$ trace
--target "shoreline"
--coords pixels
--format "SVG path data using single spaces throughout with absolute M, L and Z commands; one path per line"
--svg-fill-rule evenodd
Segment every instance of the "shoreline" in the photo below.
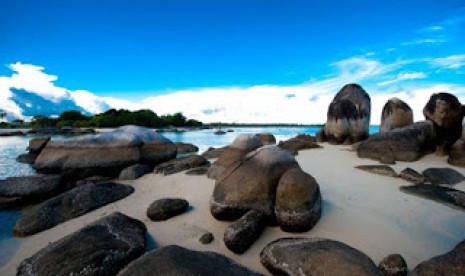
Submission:
M 401 179 L 373 174 L 355 169 L 356 165 L 377 165 L 377 161 L 358 158 L 355 153 L 350 151 L 350 147 L 333 145 L 322 143 L 323 148 L 300 151 L 296 158 L 302 169 L 313 176 L 320 185 L 323 202 L 321 219 L 312 230 L 299 234 L 283 232 L 279 227 L 267 227 L 260 238 L 243 255 L 236 255 L 227 249 L 222 239 L 224 231 L 230 222 L 218 221 L 209 213 L 209 202 L 214 186 L 214 181 L 204 176 L 189 176 L 182 172 L 167 177 L 150 173 L 136 180 L 127 181 L 119 180 L 115 182 L 132 185 L 136 190 L 133 194 L 123 199 L 61 224 L 53 228 L 22 239 L 16 253 L 0 270 L 0 275 L 15 275 L 17 265 L 22 261 L 50 243 L 59 239 L 114 211 L 120 211 L 145 223 L 152 239 L 151 246 L 156 248 L 167 245 L 175 244 L 194 250 L 218 252 L 258 272 L 270 274 L 259 262 L 259 254 L 266 245 L 278 238 L 287 237 L 322 237 L 341 241 L 367 254 L 376 264 L 389 254 L 400 253 L 407 262 L 409 269 L 413 269 L 417 264 L 430 258 L 448 251 L 465 238 L 465 212 L 431 201 L 406 194 L 400 191 L 398 187 L 411 184 Z M 162 222 L 152 222 L 146 215 L 147 208 L 154 200 L 166 197 L 178 197 L 188 199 L 191 209 L 186 213 Z M 427 168 L 436 167 L 450 167 L 465 175 L 465 169 L 448 165 L 445 157 L 440 157 L 430 154 L 415 162 L 399 162 L 391 166 L 398 173 L 407 166 L 420 172 Z M 203 245 L 198 240 L 205 231 L 212 232 L 215 238 L 211 244 Z M 455 189 L 465 191 L 465 181 L 454 186 Z

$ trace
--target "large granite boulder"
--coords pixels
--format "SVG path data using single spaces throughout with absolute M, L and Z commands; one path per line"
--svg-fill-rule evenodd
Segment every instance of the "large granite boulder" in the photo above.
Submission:
M 28 151 L 33 154 L 39 154 L 50 140 L 51 140 L 51 137 L 49 135 L 48 137 L 40 138 L 34 138 L 29 141 Z
M 190 156 L 173 159 L 169 161 L 162 163 L 158 165 L 154 168 L 154 173 L 160 173 L 164 175 L 168 175 L 176 173 L 182 171 L 203 166 L 209 164 L 209 161 L 204 157 L 200 155 L 190 155 Z
M 436 153 L 439 155 L 443 155 L 448 154 L 451 147 L 462 135 L 462 121 L 464 114 L 464 109 L 459 101 L 454 95 L 447 93 L 438 93 L 432 95 L 423 110 L 423 113 L 426 119 L 432 121 L 435 127 L 437 148 Z
M 262 212 L 270 221 L 274 221 L 274 205 L 276 190 L 279 180 L 284 173 L 291 168 L 300 167 L 295 159 L 287 152 L 275 146 L 263 146 L 249 153 L 243 158 L 226 169 L 216 181 L 212 197 L 210 201 L 210 209 L 213 216 L 218 219 L 223 220 L 236 220 L 250 210 L 254 209 Z
M 444 187 L 443 186 L 427 184 L 416 184 L 418 185 L 404 186 L 400 187 L 400 190 L 405 193 L 414 195 L 441 203 L 455 208 L 459 208 L 465 211 L 465 192 L 456 189 Z
M 113 213 L 51 244 L 40 250 L 32 256 L 21 262 L 18 268 L 17 275 L 30 275 L 45 276 L 52 275 L 56 276 L 73 275 L 114 275 L 129 263 L 143 254 L 145 250 L 146 236 L 146 228 L 144 224 L 137 220 L 120 213 Z
M 54 196 L 71 188 L 71 186 L 68 182 L 64 181 L 61 175 L 33 175 L 35 176 L 11 177 L 4 180 L 0 180 L 0 201 L 4 203 L 0 205 L 0 210 L 5 209 L 16 208 L 40 202 Z
M 321 148 L 321 146 L 317 144 L 316 139 L 316 138 L 306 134 L 300 134 L 288 140 L 279 142 L 278 147 L 288 151 L 289 152 L 293 155 L 297 155 L 300 150 L 317 148 Z
M 396 161 L 404 161 L 411 162 L 417 160 L 426 154 L 430 153 L 434 150 L 436 138 L 435 129 L 432 122 L 428 121 L 424 121 L 422 122 L 418 122 L 406 127 L 392 130 L 387 132 L 379 133 L 372 135 L 366 140 L 359 143 L 356 149 L 358 157 L 363 158 L 369 158 L 380 161 L 381 163 L 392 164 Z
M 53 172 L 62 172 L 68 177 L 75 179 L 82 179 L 94 175 L 113 176 L 117 176 L 122 169 L 134 164 L 141 162 L 153 165 L 166 161 L 176 156 L 176 148 L 171 142 L 159 134 L 148 128 L 133 126 L 123 126 L 111 132 L 95 135 L 89 135 L 57 141 L 50 141 L 42 151 L 35 162 L 34 167 L 40 172 L 48 173 Z
M 119 276 L 150 275 L 183 276 L 209 276 L 226 275 L 237 276 L 260 275 L 236 263 L 232 260 L 222 255 L 212 252 L 203 252 L 191 250 L 174 245 L 170 245 L 147 253 L 132 263 L 119 274 Z
M 462 137 L 462 139 L 457 140 L 452 146 L 449 152 L 448 163 L 455 166 L 465 167 L 465 142 Z
M 205 151 L 205 152 L 201 154 L 204 157 L 208 159 L 212 159 L 217 158 L 225 151 L 227 147 L 218 148 L 210 147 Z
M 465 241 L 462 241 L 452 250 L 442 255 L 437 256 L 429 260 L 423 262 L 416 266 L 412 272 L 412 276 L 434 276 L 439 275 L 456 276 L 460 276 L 465 275 Z
M 25 154 L 20 154 L 16 159 L 17 162 L 33 165 L 38 156 L 38 154 L 28 153 L 23 153 Z
M 309 230 L 314 227 L 321 217 L 321 207 L 322 201 L 319 186 L 316 180 L 310 175 L 304 172 L 299 168 L 294 168 L 287 171 L 281 178 L 278 184 L 276 193 L 275 212 L 278 223 L 284 231 L 293 232 L 304 232 Z
M 175 144 L 177 151 L 178 154 L 193 153 L 198 152 L 199 148 L 196 146 L 192 144 L 188 143 L 183 143 L 177 142 L 179 143 L 175 143 Z
M 272 145 L 276 144 L 276 139 L 274 135 L 270 133 L 258 133 L 260 134 L 256 134 L 256 135 L 260 140 L 263 145 Z
M 361 275 L 371 276 L 376 275 L 381 275 L 376 266 L 370 258 L 363 253 L 341 242 L 331 240 L 315 238 L 283 238 L 275 241 L 267 245 L 260 254 L 261 263 L 274 275 Z
M 255 210 L 251 210 L 239 219 L 231 223 L 226 229 L 224 235 L 224 242 L 227 248 L 233 252 L 237 254 L 242 254 L 259 238 L 263 231 L 265 227 L 265 218 L 263 214 L 259 211 Z
M 34 234 L 53 227 L 61 223 L 76 217 L 80 216 L 100 207 L 123 198 L 134 192 L 134 188 L 126 185 L 111 183 L 103 183 L 101 184 L 91 184 L 80 186 L 66 192 L 23 211 L 13 230 L 14 234 L 18 236 L 26 236 Z
M 403 101 L 395 97 L 388 100 L 388 101 L 384 106 L 382 112 L 381 119 L 381 123 L 379 132 L 385 132 L 389 131 L 393 129 L 400 128 L 413 124 L 413 112 L 409 105 Z
M 330 103 L 327 115 L 327 120 L 324 126 L 323 135 L 323 140 L 327 140 L 331 143 L 343 144 L 351 144 L 366 139 L 369 135 L 369 126 L 371 110 L 371 101 L 369 96 L 361 86 L 357 84 L 347 84 L 338 92 L 331 103 Z
M 131 166 L 130 166 L 122 170 L 119 175 L 119 179 L 124 180 L 133 180 L 138 178 L 152 171 L 152 167 L 144 164 L 136 164 Z

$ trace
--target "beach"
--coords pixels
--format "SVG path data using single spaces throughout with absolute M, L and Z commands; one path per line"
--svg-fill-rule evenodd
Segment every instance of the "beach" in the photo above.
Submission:
M 167 176 L 150 173 L 136 180 L 118 180 L 117 182 L 132 185 L 136 190 L 130 196 L 44 231 L 21 239 L 21 243 L 15 254 L 0 270 L 0 275 L 15 275 L 17 267 L 22 260 L 29 257 L 42 248 L 104 216 L 116 211 L 120 211 L 145 223 L 149 236 L 148 249 L 154 249 L 173 244 L 196 250 L 218 252 L 253 270 L 266 274 L 270 274 L 260 263 L 259 254 L 268 243 L 283 237 L 320 237 L 341 241 L 365 253 L 376 263 L 390 254 L 397 253 L 402 254 L 411 270 L 421 262 L 448 251 L 465 238 L 465 212 L 438 203 L 401 192 L 398 187 L 411 184 L 403 179 L 373 174 L 354 168 L 359 165 L 374 165 L 379 163 L 370 159 L 359 159 L 349 146 L 339 146 L 322 143 L 323 148 L 300 151 L 296 158 L 302 169 L 313 176 L 320 185 L 323 202 L 321 220 L 308 232 L 296 234 L 283 232 L 279 227 L 267 227 L 260 238 L 243 255 L 237 255 L 228 250 L 223 241 L 224 230 L 230 222 L 217 220 L 210 214 L 209 203 L 215 182 L 205 176 L 190 176 L 182 172 Z M 187 199 L 190 205 L 188 212 L 165 221 L 153 222 L 146 215 L 147 208 L 154 200 L 167 197 Z M 452 168 L 465 175 L 465 169 L 448 165 L 446 158 L 430 154 L 415 162 L 398 162 L 391 167 L 398 173 L 409 166 L 421 173 L 424 169 L 435 167 L 444 168 Z M 214 241 L 210 244 L 201 244 L 198 239 L 206 232 L 214 233 Z M 454 186 L 455 189 L 465 191 L 465 181 Z

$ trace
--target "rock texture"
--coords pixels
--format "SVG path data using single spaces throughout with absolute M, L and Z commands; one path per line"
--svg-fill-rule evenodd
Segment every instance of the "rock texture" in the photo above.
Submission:
M 239 219 L 230 224 L 226 229 L 224 235 L 224 242 L 227 248 L 233 252 L 237 254 L 242 254 L 259 238 L 263 231 L 265 227 L 265 219 L 264 215 L 260 212 L 256 210 L 251 210 Z
M 205 244 L 210 244 L 214 239 L 214 235 L 210 232 L 206 232 L 208 233 L 204 233 L 199 239 L 200 243 Z
M 186 172 L 186 175 L 206 175 L 210 167 L 210 164 L 196 168 L 192 169 Z
M 270 133 L 258 133 L 260 134 L 256 134 L 256 135 L 260 140 L 263 146 L 264 145 L 275 145 L 276 143 L 276 139 L 274 135 Z
M 384 165 L 359 165 L 361 166 L 356 166 L 355 168 L 372 173 L 382 175 L 394 177 L 396 177 L 398 176 L 396 172 L 390 166 Z
M 130 166 L 122 170 L 119 175 L 119 179 L 124 180 L 133 180 L 138 178 L 152 171 L 152 167 L 142 164 L 136 164 L 131 166 Z
M 293 155 L 297 155 L 300 150 L 317 148 L 321 148 L 321 146 L 316 143 L 316 138 L 309 135 L 303 134 L 302 134 L 297 135 L 297 136 L 286 141 L 281 141 L 278 146 L 279 147 L 289 152 Z
M 429 168 L 425 170 L 424 170 L 422 174 L 429 182 L 436 185 L 443 184 L 452 185 L 457 184 L 465 180 L 465 176 L 462 175 L 462 174 L 455 170 L 450 168 Z
M 97 176 L 92 176 L 84 179 L 82 180 L 76 181 L 76 186 L 81 186 L 89 184 L 97 184 L 101 183 L 108 182 L 112 179 L 111 177 L 107 177 L 101 176 L 95 175 Z
M 408 104 L 397 98 L 390 98 L 383 108 L 381 119 L 380 132 L 385 132 L 389 131 L 393 129 L 400 128 L 413 124 L 413 114 L 412 110 Z
M 38 155 L 39 154 L 26 153 L 25 154 L 21 154 L 16 158 L 16 162 L 17 161 L 21 163 L 32 164 L 30 165 L 34 164 L 36 159 L 37 159 Z
M 150 275 L 185 276 L 209 276 L 226 275 L 237 276 L 260 275 L 236 263 L 232 260 L 222 255 L 212 252 L 203 252 L 190 250 L 174 245 L 170 245 L 147 253 L 132 263 L 124 270 L 118 276 Z
M 40 250 L 32 256 L 22 261 L 18 268 L 17 275 L 34 275 L 41 276 L 54 275 L 58 276 L 65 275 L 115 275 L 121 269 L 129 263 L 144 253 L 146 240 L 145 236 L 146 228 L 143 223 L 120 213 L 114 213 L 97 221 L 78 231 L 55 242 Z
M 51 140 L 51 137 L 47 137 L 43 138 L 34 138 L 29 141 L 29 145 L 27 149 L 28 149 L 29 153 L 35 154 L 39 154 L 50 140 Z
M 459 208 L 465 211 L 465 192 L 460 191 L 455 189 L 444 187 L 438 185 L 424 184 L 418 184 L 411 186 L 404 186 L 400 187 L 400 190 L 406 193 L 415 195 L 423 198 L 432 200 L 455 208 Z
M 13 230 L 14 234 L 18 236 L 26 236 L 34 234 L 53 227 L 63 222 L 82 215 L 107 204 L 125 197 L 132 193 L 135 189 L 130 186 L 112 183 L 104 183 L 100 184 L 90 184 L 78 187 L 59 195 L 29 209 L 23 211 Z
M 465 143 L 463 139 L 464 138 L 461 139 L 456 141 L 452 146 L 449 152 L 448 163 L 455 166 L 465 167 Z
M 378 267 L 382 274 L 386 276 L 407 276 L 408 274 L 408 269 L 407 264 L 403 257 L 401 255 L 397 254 L 393 254 L 386 257 L 379 263 Z
M 176 173 L 182 171 L 207 165 L 209 162 L 205 157 L 198 155 L 191 155 L 191 156 L 174 159 L 163 163 L 156 166 L 153 173 L 161 173 L 164 175 L 168 175 Z
M 199 148 L 196 146 L 192 144 L 187 143 L 183 143 L 177 142 L 179 143 L 175 143 L 175 144 L 177 151 L 178 154 L 193 153 L 198 152 Z
M 149 207 L 147 211 L 147 216 L 153 221 L 159 221 L 166 220 L 170 218 L 181 214 L 187 211 L 189 205 L 188 201 L 184 199 L 172 198 L 163 198 L 165 199 L 160 199 L 153 202 Z
M 427 182 L 426 178 L 421 174 L 418 172 L 410 168 L 405 168 L 407 169 L 402 170 L 400 174 L 399 175 L 400 178 L 410 182 L 414 184 L 418 184 L 425 183 Z
M 276 195 L 275 210 L 276 218 L 278 223 L 284 231 L 293 232 L 304 232 L 309 230 L 314 227 L 321 217 L 321 207 L 322 201 L 319 186 L 316 180 L 310 175 L 304 172 L 299 168 L 294 168 L 287 171 L 281 178 L 277 187 Z
M 369 134 L 369 126 L 371 110 L 371 101 L 369 96 L 361 86 L 357 84 L 347 84 L 338 92 L 329 106 L 327 116 L 327 120 L 324 127 L 323 137 L 319 137 L 323 140 L 327 140 L 331 143 L 343 144 L 351 144 L 366 139 Z
M 412 272 L 412 276 L 434 276 L 438 275 L 457 276 L 465 275 L 465 241 L 461 241 L 453 250 L 442 255 L 437 256 L 429 260 L 423 262 L 418 265 Z
M 411 162 L 417 160 L 426 154 L 434 151 L 436 138 L 433 122 L 427 121 L 419 122 L 406 127 L 372 135 L 367 140 L 360 142 L 356 149 L 358 157 L 363 158 L 370 158 L 386 164 L 393 164 L 397 161 L 404 161 Z
M 363 253 L 341 242 L 331 240 L 315 238 L 286 238 L 279 239 L 267 245 L 260 254 L 261 263 L 274 275 L 361 275 L 381 275 L 376 266 L 370 258 Z
M 208 159 L 212 159 L 217 158 L 226 150 L 226 147 L 218 148 L 209 147 L 205 152 L 201 154 L 202 156 Z
M 274 203 L 277 187 L 279 180 L 284 173 L 291 168 L 300 167 L 295 159 L 287 152 L 275 146 L 263 146 L 251 152 L 239 161 L 228 167 L 226 171 L 217 179 L 212 197 L 210 201 L 210 209 L 213 216 L 218 219 L 223 220 L 236 220 L 250 210 L 254 209 L 263 212 L 272 222 L 275 218 L 274 213 Z

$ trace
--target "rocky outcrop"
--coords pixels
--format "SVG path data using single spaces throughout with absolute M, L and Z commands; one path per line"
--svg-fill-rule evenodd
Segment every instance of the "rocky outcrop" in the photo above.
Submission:
M 58 275 L 114 275 L 129 263 L 143 254 L 145 250 L 146 236 L 146 228 L 143 223 L 120 213 L 113 213 L 81 229 L 76 232 L 57 241 L 40 250 L 32 256 L 21 262 L 18 268 L 17 275 Z
M 456 276 L 460 276 L 465 275 L 465 241 L 462 241 L 452 250 L 442 255 L 437 256 L 429 260 L 423 262 L 416 266 L 412 272 L 412 276 L 434 276 L 439 275 Z
M 400 128 L 413 124 L 413 114 L 412 110 L 408 104 L 397 98 L 390 98 L 384 106 L 382 112 L 381 119 L 380 132 L 385 132 L 389 131 L 393 129 Z
M 386 276 L 407 276 L 408 274 L 408 269 L 407 264 L 403 257 L 399 254 L 391 254 L 383 259 L 379 264 L 378 267 L 382 274 Z
M 423 110 L 423 113 L 426 119 L 432 121 L 434 125 L 436 133 L 436 142 L 437 146 L 436 153 L 439 155 L 443 155 L 448 154 L 451 147 L 462 135 L 462 121 L 464 114 L 464 109 L 459 101 L 454 95 L 447 93 L 438 93 L 432 95 Z
M 321 140 L 339 144 L 351 144 L 366 139 L 369 134 L 369 126 L 371 110 L 371 101 L 369 96 L 359 84 L 347 84 L 338 92 L 329 106 L 327 116 L 327 120 L 324 126 L 324 130 L 320 135 Z
M 304 134 L 300 134 L 295 137 L 285 141 L 281 141 L 277 146 L 287 151 L 293 155 L 297 155 L 300 150 L 317 148 L 321 148 L 321 146 L 316 143 L 316 138 L 309 135 Z
M 260 140 L 263 146 L 264 145 L 275 145 L 276 143 L 276 139 L 274 135 L 270 133 L 258 133 L 260 134 L 256 134 L 256 135 Z
M 34 234 L 53 227 L 61 223 L 76 217 L 80 216 L 100 207 L 123 198 L 134 192 L 134 190 L 131 186 L 112 183 L 103 183 L 101 184 L 91 184 L 80 186 L 41 203 L 33 207 L 23 211 L 13 230 L 14 234 L 18 236 L 26 236 Z
M 17 208 L 37 203 L 52 197 L 71 188 L 71 186 L 68 182 L 64 181 L 61 175 L 33 175 L 35 176 L 14 177 L 10 177 L 4 180 L 0 180 L 0 201 L 4 203 L 0 205 L 0 209 L 6 209 Z
M 462 174 L 455 170 L 450 168 L 429 168 L 425 170 L 424 170 L 422 174 L 428 181 L 429 182 L 436 185 L 443 184 L 450 185 L 454 185 L 459 183 L 465 180 L 465 176 L 462 175 Z
M 230 224 L 226 229 L 224 235 L 224 242 L 227 248 L 233 252 L 237 254 L 242 254 L 259 238 L 263 231 L 265 227 L 265 219 L 264 215 L 260 212 L 256 210 L 251 210 L 239 219 Z
M 223 220 L 234 220 L 239 218 L 250 210 L 257 210 L 262 212 L 266 217 L 272 221 L 274 220 L 274 205 L 276 190 L 279 180 L 284 173 L 291 168 L 300 167 L 295 159 L 287 152 L 275 146 L 263 146 L 249 153 L 243 158 L 226 169 L 216 181 L 214 191 L 210 203 L 210 209 L 213 216 L 218 219 Z
M 226 147 L 218 148 L 209 147 L 205 152 L 201 154 L 202 156 L 208 159 L 212 159 L 217 158 L 226 150 Z
M 109 177 L 100 176 L 96 175 L 98 176 L 93 176 L 77 181 L 76 182 L 76 186 L 81 186 L 89 184 L 97 184 L 107 182 L 108 182 L 113 178 Z
M 356 149 L 358 157 L 363 158 L 369 158 L 380 161 L 381 163 L 392 164 L 396 161 L 404 161 L 411 162 L 417 160 L 426 154 L 434 151 L 436 138 L 433 122 L 427 121 L 422 122 L 418 122 L 406 127 L 372 135 L 367 140 L 360 142 Z
M 16 159 L 16 161 L 21 162 L 19 163 L 32 164 L 30 165 L 34 164 L 36 159 L 37 159 L 38 155 L 39 154 L 26 153 L 24 154 L 20 154 Z
M 412 194 L 423 198 L 432 200 L 455 208 L 459 208 L 465 211 L 465 192 L 458 190 L 437 185 L 425 184 L 419 184 L 415 185 L 409 186 L 404 186 L 400 187 L 400 190 L 408 194 Z
M 355 168 L 372 173 L 387 176 L 396 177 L 398 176 L 396 172 L 390 166 L 384 165 L 358 165 L 360 166 L 356 166 Z
M 260 254 L 260 262 L 274 275 L 371 275 L 381 275 L 376 266 L 370 258 L 363 253 L 341 242 L 331 240 L 315 238 L 286 238 L 279 239 L 267 245 Z
M 227 275 L 236 276 L 261 275 L 236 263 L 232 260 L 222 255 L 212 252 L 205 252 L 195 251 L 174 245 L 170 245 L 147 253 L 132 263 L 118 275 L 121 276 L 146 275 L 195 276 L 206 276 Z
M 138 178 L 152 171 L 152 167 L 142 164 L 136 164 L 131 166 L 130 166 L 122 170 L 119 175 L 119 179 L 124 180 L 133 180 Z
M 154 169 L 154 173 L 160 173 L 164 175 L 168 175 L 176 173 L 182 171 L 207 165 L 209 162 L 205 157 L 198 155 L 191 155 L 191 156 L 174 159 L 163 163 L 158 165 Z
M 209 164 L 196 168 L 192 169 L 186 172 L 186 175 L 206 175 L 210 167 L 210 164 Z
M 455 166 L 465 167 L 465 143 L 463 139 L 464 138 L 457 140 L 452 146 L 449 152 L 448 163 Z
M 314 227 L 321 217 L 321 207 L 322 201 L 319 186 L 316 180 L 310 175 L 304 172 L 299 168 L 294 168 L 287 171 L 281 178 L 277 187 L 275 206 L 275 212 L 277 221 L 283 230 L 289 232 L 304 232 L 309 230 Z
M 177 142 L 179 143 L 174 143 L 176 147 L 177 151 L 178 154 L 193 153 L 198 152 L 199 150 L 199 148 L 193 144 L 185 143 Z
M 29 141 L 28 151 L 33 154 L 39 154 L 50 140 L 51 140 L 51 137 L 46 137 L 44 138 L 34 138 Z
M 147 216 L 153 221 L 162 221 L 181 214 L 187 211 L 189 205 L 188 201 L 184 199 L 172 198 L 163 198 L 165 199 L 160 199 L 153 202 L 149 207 L 147 211 Z
M 421 174 L 418 172 L 410 168 L 405 168 L 407 169 L 402 170 L 400 174 L 399 175 L 400 178 L 410 182 L 414 184 L 418 184 L 425 183 L 427 182 L 426 178 Z

